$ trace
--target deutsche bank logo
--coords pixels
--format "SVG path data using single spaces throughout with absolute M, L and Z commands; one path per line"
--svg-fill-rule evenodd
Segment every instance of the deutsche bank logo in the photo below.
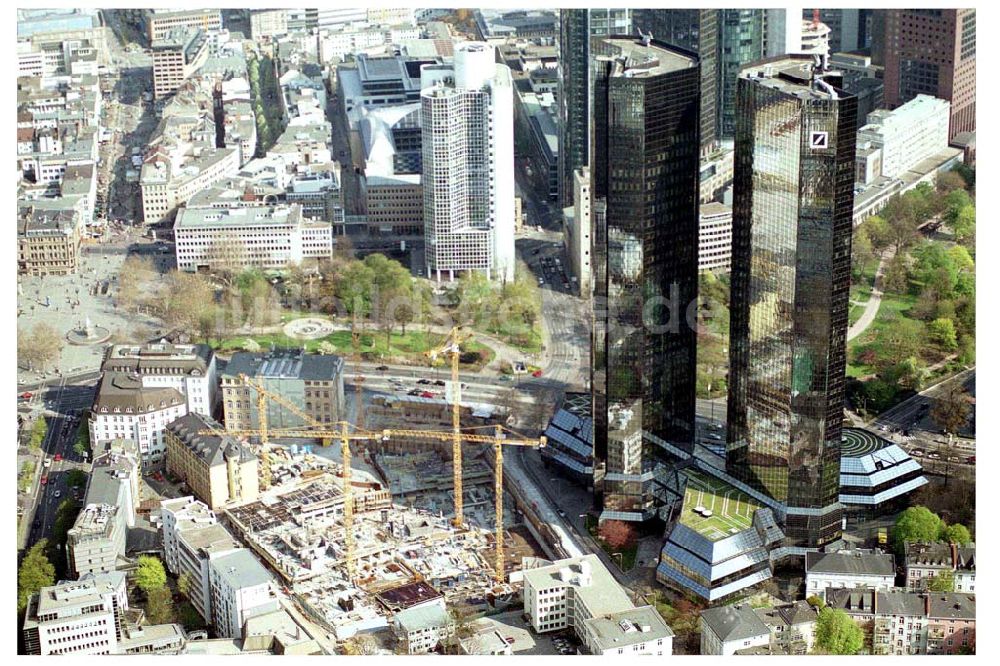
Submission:
M 822 131 L 813 131 L 811 134 L 811 139 L 810 144 L 812 149 L 817 150 L 828 149 L 828 132 Z

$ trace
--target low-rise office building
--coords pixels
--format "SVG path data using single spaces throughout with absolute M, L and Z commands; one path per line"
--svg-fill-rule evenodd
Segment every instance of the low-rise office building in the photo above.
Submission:
M 233 148 L 213 148 L 184 142 L 171 146 L 154 147 L 152 154 L 145 159 L 140 174 L 144 221 L 149 224 L 165 220 L 179 206 L 185 203 L 196 194 L 225 178 L 234 176 L 240 167 L 240 150 Z
M 278 610 L 278 601 L 271 596 L 271 576 L 248 549 L 240 549 L 210 560 L 209 577 L 212 601 L 212 623 L 218 636 L 237 638 L 242 637 L 245 622 L 255 615 Z
M 166 428 L 166 470 L 184 481 L 195 496 L 213 510 L 233 502 L 255 501 L 259 495 L 258 460 L 246 444 L 224 434 L 224 427 L 211 419 L 198 414 L 188 414 L 168 424 Z M 216 431 L 218 435 L 204 434 L 207 430 Z
M 211 417 L 218 403 L 218 385 L 216 359 L 210 346 L 203 344 L 173 344 L 162 342 L 137 345 L 113 345 L 107 349 L 101 368 L 105 372 L 122 372 L 137 376 L 144 387 L 151 388 L 167 387 L 175 389 L 185 396 L 189 412 Z
M 393 619 L 393 629 L 399 641 L 405 645 L 408 655 L 425 654 L 434 651 L 437 646 L 455 632 L 455 622 L 448 612 L 443 599 L 439 598 L 435 602 L 422 604 L 397 612 Z
M 187 574 L 190 586 L 188 597 L 194 607 L 207 623 L 211 623 L 213 618 L 212 595 L 210 567 L 212 560 L 231 553 L 241 548 L 226 529 L 218 523 L 215 514 L 203 503 L 187 497 L 161 501 L 164 559 L 168 570 L 178 576 Z
M 332 225 L 325 221 L 310 221 L 303 219 L 301 205 L 270 205 L 227 209 L 209 208 L 185 208 L 179 211 L 174 227 L 177 264 L 180 270 L 192 271 L 255 266 L 261 268 L 283 268 L 293 263 L 332 257 Z
M 624 590 L 617 583 L 595 554 L 567 559 L 522 571 L 524 611 L 533 630 L 539 634 L 572 628 L 587 650 L 593 654 L 623 654 L 627 652 L 645 654 L 671 654 L 673 634 L 658 614 L 649 607 L 635 607 Z M 618 626 L 618 630 L 613 629 L 609 622 Z
M 26 652 L 35 655 L 76 655 L 109 654 L 116 652 L 120 636 L 123 613 L 128 607 L 125 591 L 125 575 L 117 576 L 117 586 L 111 580 L 63 582 L 54 586 L 44 587 L 30 598 L 22 628 Z
M 877 110 L 868 115 L 867 124 L 858 131 L 858 144 L 879 149 L 881 153 L 881 176 L 894 179 L 947 148 L 949 144 L 948 136 L 951 107 L 949 101 L 926 95 L 918 95 L 912 100 L 893 110 Z

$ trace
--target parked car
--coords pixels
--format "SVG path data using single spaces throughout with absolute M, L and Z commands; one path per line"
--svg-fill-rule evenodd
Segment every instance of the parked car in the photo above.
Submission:
M 433 382 L 433 384 L 439 386 L 446 386 L 446 382 L 442 380 L 437 380 Z
M 377 371 L 381 372 L 385 372 L 389 370 L 388 366 L 382 365 L 376 368 Z
M 54 460 L 55 462 L 59 462 L 63 460 L 62 455 L 57 453 L 56 455 L 55 453 Z
M 434 398 L 435 394 L 429 391 L 424 391 L 422 392 L 421 392 L 420 396 L 424 398 Z
M 42 476 L 40 481 L 41 485 L 47 485 L 48 481 L 48 479 L 47 475 L 43 476 Z
M 535 371 L 532 374 L 532 376 L 537 378 L 542 376 L 542 372 L 540 369 Z
M 416 382 L 416 383 L 420 385 L 429 385 L 432 383 L 431 380 L 425 379 L 421 379 Z

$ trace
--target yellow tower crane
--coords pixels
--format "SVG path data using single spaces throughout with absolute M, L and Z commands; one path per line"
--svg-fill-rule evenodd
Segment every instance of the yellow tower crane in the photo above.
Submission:
M 345 421 L 326 423 L 318 421 L 290 401 L 279 394 L 268 390 L 245 375 L 240 375 L 241 383 L 257 391 L 260 429 L 234 429 L 226 431 L 233 436 L 259 436 L 265 444 L 262 448 L 261 464 L 266 476 L 266 484 L 265 489 L 270 487 L 271 479 L 271 462 L 269 436 L 275 434 L 291 437 L 321 438 L 326 446 L 333 439 L 339 439 L 341 443 L 342 483 L 342 493 L 344 497 L 345 557 L 345 566 L 349 580 L 353 582 L 355 578 L 353 515 L 354 511 L 353 487 L 351 481 L 351 454 L 350 441 L 355 440 L 368 440 L 379 437 L 381 433 L 349 433 L 350 424 Z M 298 434 L 289 434 L 289 429 L 267 431 L 267 401 L 268 397 L 301 418 L 310 427 L 316 429 L 302 431 Z M 202 434 L 219 434 L 216 432 L 203 432 Z
M 454 495 L 454 513 L 453 524 L 457 527 L 462 527 L 464 522 L 463 509 L 463 500 L 461 434 L 460 412 L 461 392 L 458 370 L 461 343 L 469 339 L 472 335 L 463 331 L 461 326 L 456 326 L 451 329 L 442 345 L 425 353 L 433 363 L 441 353 L 450 355 L 451 365 L 451 377 L 452 433 L 453 475 Z
M 297 438 L 321 438 L 326 445 L 332 439 L 340 439 L 343 470 L 342 481 L 344 499 L 345 567 L 349 581 L 356 581 L 353 487 L 351 481 L 351 441 L 387 441 L 392 438 L 449 441 L 453 442 L 453 452 L 458 451 L 456 470 L 456 518 L 461 508 L 461 446 L 463 442 L 467 444 L 491 444 L 494 450 L 495 534 L 495 581 L 504 583 L 505 569 L 504 563 L 503 446 L 545 447 L 547 442 L 546 437 L 526 438 L 500 425 L 495 425 L 493 435 L 476 434 L 462 431 L 458 426 L 457 409 L 453 412 L 456 416 L 452 432 L 409 429 L 384 429 L 380 431 L 370 431 L 358 428 L 350 432 L 350 424 L 345 421 L 330 423 L 319 422 L 278 393 L 268 390 L 245 375 L 240 375 L 241 382 L 257 392 L 260 429 L 236 429 L 226 431 L 233 436 L 259 436 L 266 444 L 262 449 L 262 464 L 267 471 L 267 487 L 270 487 L 270 435 Z M 302 428 L 284 428 L 268 431 L 267 399 L 273 400 L 301 418 L 307 425 Z M 457 354 L 453 354 L 452 376 L 454 404 L 458 404 Z M 448 335 L 451 342 L 457 348 L 457 328 Z M 210 430 L 201 434 L 218 435 L 218 431 Z M 461 528 L 461 521 L 455 520 L 455 525 Z

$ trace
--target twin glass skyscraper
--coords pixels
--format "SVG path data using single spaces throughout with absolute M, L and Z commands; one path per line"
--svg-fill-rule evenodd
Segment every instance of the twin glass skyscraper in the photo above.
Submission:
M 734 107 L 735 161 L 729 416 L 726 473 L 775 500 L 791 546 L 813 547 L 834 539 L 840 534 L 839 473 L 850 264 L 856 100 L 838 88 L 840 82 L 807 56 L 784 56 L 754 65 L 739 74 Z M 589 40 L 588 106 L 591 200 L 606 206 L 606 214 L 592 231 L 593 293 L 592 386 L 595 450 L 595 492 L 604 510 L 602 518 L 644 522 L 656 516 L 660 501 L 658 485 L 674 454 L 690 455 L 695 447 L 696 331 L 688 316 L 697 310 L 698 176 L 703 123 L 702 68 L 697 54 L 647 37 L 618 36 Z
M 809 56 L 779 56 L 744 69 L 737 83 L 734 183 L 729 402 L 726 468 L 731 475 L 779 501 L 786 508 L 785 533 L 793 545 L 815 547 L 839 537 L 842 511 L 838 502 L 853 208 L 853 174 L 856 138 L 856 99 L 839 89 L 839 78 L 828 74 Z
M 648 434 L 691 447 L 694 438 L 696 332 L 686 319 L 688 306 L 697 300 L 699 133 L 699 71 L 697 55 L 654 41 L 626 36 L 593 40 L 592 141 L 590 162 L 592 200 L 606 202 L 604 221 L 593 228 L 593 387 L 595 458 L 603 469 L 603 501 L 607 517 L 640 522 L 650 519 L 656 507 L 654 480 L 666 454 L 644 436 Z

